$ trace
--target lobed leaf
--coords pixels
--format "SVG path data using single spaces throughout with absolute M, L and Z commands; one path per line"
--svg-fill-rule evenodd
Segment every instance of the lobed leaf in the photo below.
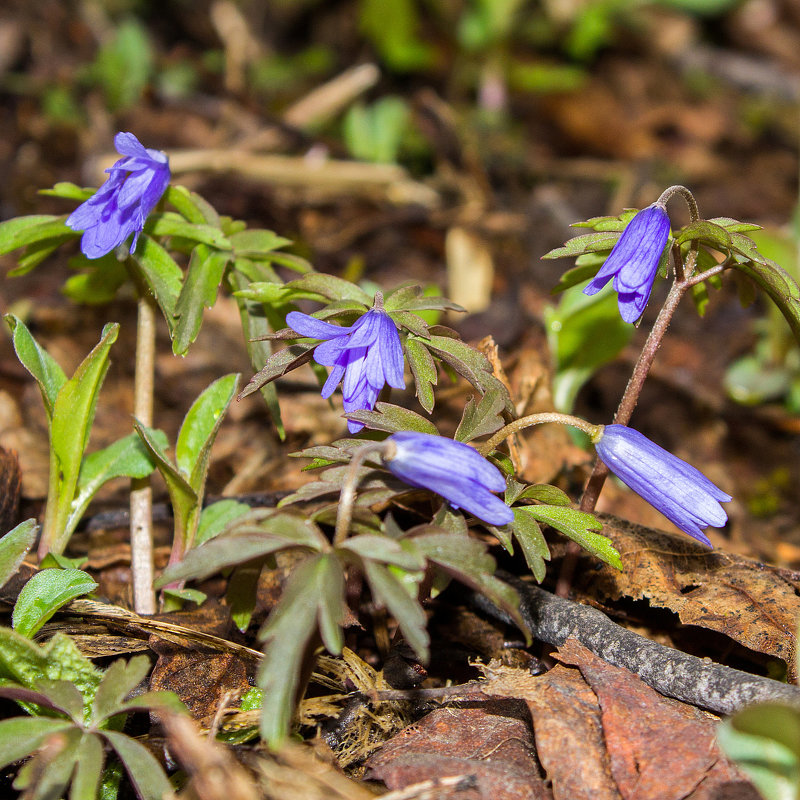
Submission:
M 92 720 L 94 725 L 98 725 L 109 717 L 119 712 L 119 708 L 125 699 L 144 679 L 150 669 L 150 659 L 145 655 L 138 655 L 129 660 L 117 659 L 107 668 L 96 691 L 92 708 Z
M 513 508 L 514 514 L 514 520 L 502 528 L 489 528 L 498 535 L 505 529 L 512 534 L 514 538 L 519 544 L 528 565 L 537 582 L 541 583 L 546 573 L 545 560 L 549 561 L 551 556 L 547 543 L 536 520 L 524 512 L 522 508 Z M 513 550 L 503 542 L 506 549 L 513 554 Z
M 369 429 L 387 431 L 391 433 L 410 430 L 424 433 L 439 434 L 433 423 L 415 412 L 395 405 L 383 402 L 377 402 L 374 411 L 362 410 L 351 412 L 344 415 L 347 419 L 363 422 Z
M 435 398 L 433 387 L 438 381 L 436 366 L 430 351 L 415 338 L 408 337 L 406 341 L 406 355 L 416 386 L 416 395 L 423 408 L 430 414 L 434 408 Z
M 494 385 L 489 387 L 477 404 L 473 397 L 469 398 L 464 408 L 461 420 L 454 434 L 454 440 L 462 442 L 469 442 L 478 437 L 494 433 L 500 429 L 504 423 L 502 415 L 506 407 L 507 391 L 499 381 Z

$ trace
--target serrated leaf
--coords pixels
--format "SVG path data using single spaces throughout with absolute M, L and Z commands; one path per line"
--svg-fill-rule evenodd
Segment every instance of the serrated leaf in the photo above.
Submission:
M 403 584 L 388 568 L 374 561 L 366 561 L 364 565 L 364 573 L 375 601 L 386 608 L 396 620 L 405 639 L 420 660 L 424 663 L 428 662 L 430 641 L 426 626 L 427 620 L 424 610 L 416 599 L 410 595 Z
M 65 223 L 67 215 L 56 216 L 50 215 L 28 215 L 30 216 L 17 217 L 0 223 L 0 255 L 4 255 L 21 247 L 45 240 L 57 238 L 74 238 L 81 235 L 67 227 Z
M 174 317 L 176 306 L 183 284 L 183 272 L 167 251 L 154 239 L 146 234 L 141 234 L 136 250 L 130 257 L 133 267 L 154 297 L 168 325 L 171 335 L 173 335 L 176 322 Z
M 14 606 L 12 617 L 12 625 L 19 634 L 30 638 L 64 605 L 81 596 L 90 593 L 97 588 L 97 584 L 88 573 L 75 569 L 45 569 L 35 574 L 23 587 Z
M 613 546 L 610 539 L 598 533 L 602 528 L 602 523 L 592 515 L 572 508 L 546 505 L 529 505 L 516 507 L 538 521 L 549 525 L 577 543 L 589 552 L 615 568 L 622 570 L 622 564 L 619 553 Z
M 53 410 L 58 393 L 67 380 L 66 376 L 60 366 L 35 339 L 22 321 L 12 314 L 5 314 L 5 319 L 12 331 L 12 339 L 16 354 L 22 364 L 36 380 L 40 390 L 49 421 L 52 420 Z
M 431 421 L 412 411 L 389 403 L 377 402 L 374 411 L 362 410 L 351 412 L 344 415 L 347 419 L 363 422 L 369 429 L 387 431 L 391 433 L 407 430 L 435 434 L 439 433 Z
M 532 499 L 544 504 L 556 506 L 571 506 L 571 501 L 568 495 L 560 489 L 554 486 L 547 484 L 537 484 L 524 487 L 520 493 L 515 496 L 514 500 L 509 502 L 516 502 L 517 500 Z
M 202 510 L 195 539 L 196 546 L 217 536 L 221 533 L 232 523 L 250 511 L 250 505 L 231 499 L 223 499 L 208 506 Z
M 332 554 L 311 556 L 297 567 L 287 583 L 281 599 L 262 628 L 258 638 L 266 642 L 264 650 L 265 656 L 258 673 L 258 685 L 263 691 L 264 701 L 260 722 L 262 736 L 270 747 L 275 748 L 283 741 L 288 733 L 299 683 L 302 663 L 319 626 L 327 639 L 326 644 L 336 655 L 341 648 L 341 631 L 339 626 L 343 618 L 344 598 L 344 580 L 338 560 Z
M 232 235 L 230 240 L 237 257 L 245 256 L 254 258 L 270 256 L 272 251 L 292 243 L 289 239 L 279 236 L 274 231 L 263 229 L 248 229 Z
M 610 251 L 619 239 L 619 234 L 615 233 L 599 232 L 600 233 L 585 234 L 568 240 L 562 247 L 551 250 L 541 258 L 546 259 L 553 259 L 567 257 L 576 257 L 586 253 Z
M 205 308 L 211 308 L 215 304 L 219 287 L 231 256 L 228 252 L 209 248 L 199 244 L 192 253 L 186 275 L 174 309 L 174 315 L 177 319 L 174 330 L 173 341 L 173 354 L 183 355 L 195 340 L 201 328 Z
M 520 508 L 514 508 L 514 520 L 506 526 L 519 544 L 528 565 L 535 579 L 540 583 L 544 580 L 546 573 L 545 560 L 550 560 L 550 553 L 545 539 L 537 522 Z M 493 532 L 499 532 L 499 528 L 492 528 Z
M 22 522 L 0 538 L 0 588 L 4 585 L 17 571 L 23 560 L 35 541 L 39 528 L 36 519 L 32 518 Z
M 372 307 L 373 298 L 359 287 L 350 282 L 332 275 L 316 272 L 305 275 L 286 284 L 287 288 L 313 293 L 332 300 L 353 300 L 367 307 Z
M 506 401 L 507 393 L 499 382 L 497 384 L 489 388 L 477 404 L 473 397 L 469 398 L 464 408 L 461 420 L 454 435 L 454 440 L 466 443 L 478 437 L 494 433 L 503 427 L 504 422 L 502 414 L 506 407 Z
M 292 345 L 273 354 L 262 369 L 250 379 L 239 395 L 239 400 L 256 391 L 266 384 L 310 361 L 317 342 L 308 344 L 304 343 Z
M 438 383 L 438 376 L 435 363 L 429 351 L 419 340 L 409 337 L 406 342 L 406 356 L 416 385 L 416 395 L 421 405 L 428 413 L 432 412 L 435 402 L 433 387 Z
M 708 222 L 719 226 L 732 233 L 744 233 L 761 230 L 762 226 L 752 223 L 741 222 L 729 217 L 710 218 Z
M 571 227 L 586 228 L 591 228 L 600 232 L 610 232 L 608 231 L 620 232 L 624 229 L 633 217 L 638 213 L 638 209 L 625 209 L 623 213 L 617 216 L 600 216 L 591 218 L 585 221 L 571 223 Z
M 221 250 L 232 250 L 231 244 L 220 229 L 211 225 L 190 223 L 181 215 L 171 212 L 162 212 L 149 215 L 144 231 L 152 237 L 161 237 L 174 236 Z
M 106 730 L 101 733 L 120 758 L 135 789 L 141 800 L 161 800 L 172 791 L 172 787 L 159 763 L 146 747 L 135 740 L 121 733 Z

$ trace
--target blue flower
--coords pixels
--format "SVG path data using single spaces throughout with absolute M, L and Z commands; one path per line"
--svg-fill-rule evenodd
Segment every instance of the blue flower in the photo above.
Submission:
M 441 436 L 415 432 L 403 431 L 390 435 L 386 441 L 395 445 L 382 459 L 392 473 L 409 485 L 430 490 L 443 497 L 456 509 L 462 508 L 487 523 L 494 525 L 505 525 L 514 519 L 513 511 L 499 498 L 491 493 L 505 491 L 506 482 L 501 472 L 470 446 Z
M 147 217 L 161 198 L 169 183 L 170 175 L 167 156 L 160 151 L 145 148 L 132 133 L 120 132 L 115 137 L 115 148 L 124 157 L 105 171 L 111 175 L 95 194 L 74 210 L 65 223 L 75 231 L 83 231 L 81 250 L 87 258 L 94 259 L 106 255 L 127 239 L 130 234 L 134 234 L 129 251 L 133 253 Z
M 314 349 L 314 359 L 319 363 L 332 368 L 321 392 L 323 398 L 329 398 L 343 378 L 343 404 L 346 412 L 373 408 L 380 392 L 386 383 L 395 388 L 404 388 L 404 362 L 400 338 L 395 324 L 387 314 L 378 308 L 372 308 L 348 327 L 338 326 L 299 312 L 290 312 L 286 318 L 287 325 L 302 336 L 326 340 Z M 359 421 L 347 420 L 350 433 L 356 433 L 364 427 Z
M 727 521 L 727 514 L 719 503 L 730 501 L 731 496 L 722 491 L 695 468 L 657 445 L 635 430 L 623 425 L 606 425 L 600 439 L 595 444 L 598 455 L 608 468 L 627 485 L 686 533 L 710 547 L 710 542 L 703 532 L 707 526 L 722 527 Z
M 589 295 L 597 294 L 613 276 L 613 288 L 618 294 L 620 314 L 624 321 L 633 323 L 641 316 L 647 304 L 662 254 L 669 235 L 670 223 L 665 208 L 656 203 L 636 213 L 628 224 L 594 279 L 584 288 L 583 293 Z

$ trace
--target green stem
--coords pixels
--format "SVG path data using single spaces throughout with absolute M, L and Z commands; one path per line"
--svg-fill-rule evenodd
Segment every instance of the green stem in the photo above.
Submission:
M 480 445 L 478 449 L 484 455 L 489 453 L 497 447 L 502 441 L 525 428 L 544 423 L 555 423 L 573 426 L 587 433 L 594 441 L 601 435 L 603 426 L 594 425 L 580 418 L 570 415 L 554 412 L 543 412 L 524 417 L 507 424 L 493 435 L 490 439 Z
M 131 562 L 134 604 L 135 611 L 139 614 L 154 614 L 156 610 L 155 594 L 153 588 L 154 571 L 153 554 L 152 491 L 149 477 L 131 480 L 130 509 L 131 543 Z M 153 423 L 153 409 L 156 325 L 156 311 L 154 299 L 146 292 L 141 292 L 138 303 L 138 313 L 134 387 L 134 415 L 144 426 L 151 427 Z

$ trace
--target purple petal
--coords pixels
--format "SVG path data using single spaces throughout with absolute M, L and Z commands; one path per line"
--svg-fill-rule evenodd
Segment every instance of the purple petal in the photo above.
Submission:
M 385 381 L 392 387 L 400 389 L 405 388 L 404 373 L 404 361 L 402 347 L 396 325 L 388 315 L 383 315 L 381 323 L 382 327 L 379 336 L 377 344 L 382 355 L 383 369 Z
M 321 394 L 323 399 L 327 399 L 332 395 L 345 373 L 345 365 L 338 362 L 334 364 L 322 389 Z
M 121 155 L 146 159 L 148 158 L 148 152 L 133 133 L 127 132 L 118 132 L 114 139 L 115 148 Z
M 286 315 L 286 325 L 302 336 L 311 338 L 326 339 L 345 335 L 351 332 L 352 328 L 334 325 L 300 312 L 293 311 Z
M 342 363 L 346 365 L 349 360 L 345 346 L 347 340 L 347 336 L 338 336 L 322 342 L 314 349 L 314 359 L 320 364 L 327 366 L 332 366 L 342 360 Z

